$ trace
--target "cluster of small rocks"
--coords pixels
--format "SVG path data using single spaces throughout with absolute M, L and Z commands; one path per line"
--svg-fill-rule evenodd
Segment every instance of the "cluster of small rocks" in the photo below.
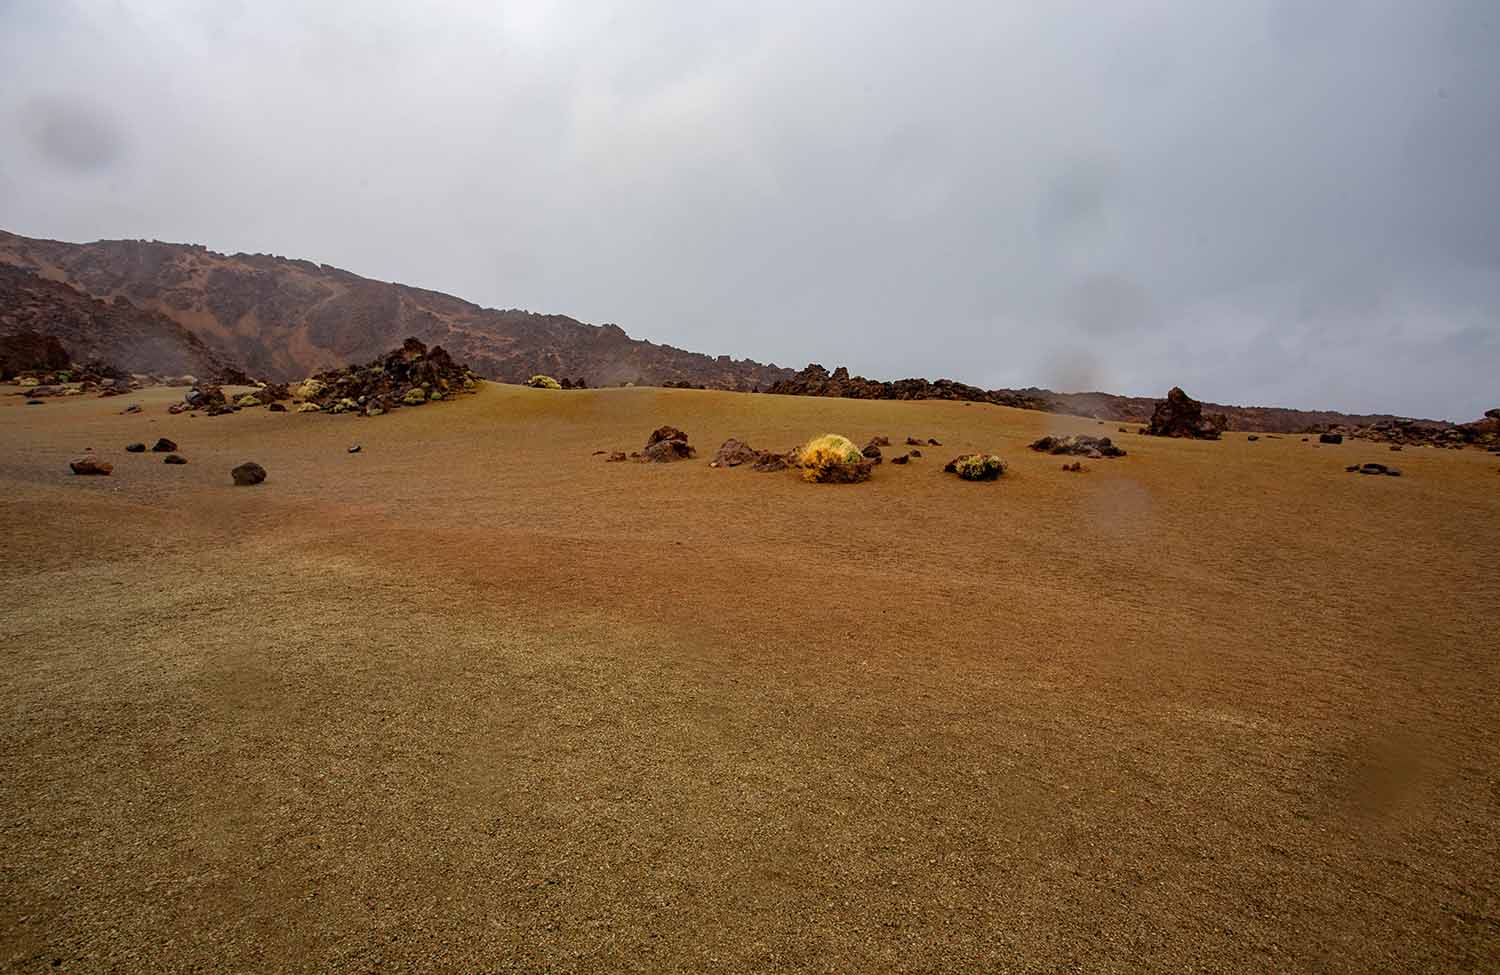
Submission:
M 1126 451 L 1113 444 L 1109 437 L 1096 437 L 1085 435 L 1069 435 L 1067 436 L 1043 436 L 1029 445 L 1031 450 L 1054 455 L 1067 455 L 1080 456 L 1093 459 L 1121 457 L 1126 455 Z
M 428 347 L 416 338 L 408 338 L 401 347 L 365 365 L 324 372 L 311 377 L 290 391 L 298 403 L 295 411 L 376 416 L 398 409 L 442 401 L 475 388 L 477 378 L 465 367 L 456 363 L 441 346 Z

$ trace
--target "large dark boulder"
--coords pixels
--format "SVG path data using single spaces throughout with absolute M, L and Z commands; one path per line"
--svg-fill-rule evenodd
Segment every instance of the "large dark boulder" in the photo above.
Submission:
M 672 426 L 663 426 L 654 431 L 650 436 L 642 452 L 641 462 L 670 462 L 692 458 L 696 454 L 695 449 L 689 445 L 687 435 L 682 431 Z
M 753 464 L 761 457 L 761 452 L 745 443 L 731 437 L 723 443 L 714 456 L 712 464 L 719 467 L 732 467 L 744 464 Z
M 1228 425 L 1227 418 L 1221 414 L 1204 415 L 1202 403 L 1191 398 L 1179 387 L 1173 387 L 1165 399 L 1156 403 L 1150 422 L 1145 432 L 1149 435 L 1155 436 L 1217 440 Z
M 1113 444 L 1109 437 L 1096 437 L 1085 435 L 1060 436 L 1062 437 L 1045 436 L 1030 444 L 1030 449 L 1054 455 L 1072 455 L 1092 458 L 1115 457 L 1125 456 L 1126 452 Z

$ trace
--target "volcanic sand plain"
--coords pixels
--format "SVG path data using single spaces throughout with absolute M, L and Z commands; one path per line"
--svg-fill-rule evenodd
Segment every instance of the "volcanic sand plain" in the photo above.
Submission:
M 217 418 L 166 415 L 183 390 L 151 389 L 109 399 L 0 397 L 0 594 L 0 968 L 6 971 L 229 972 L 1464 972 L 1500 968 L 1500 459 L 1480 453 L 1228 434 L 1222 442 L 1159 441 L 1088 420 L 950 402 L 874 402 L 652 389 L 551 392 L 485 383 L 478 394 L 372 419 L 250 410 Z M 886 463 L 863 485 L 823 485 L 706 463 L 727 436 L 777 451 L 824 432 L 942 440 L 905 468 Z M 1130 452 L 1074 475 L 1024 444 L 1053 432 L 1109 434 Z M 651 429 L 669 423 L 688 431 L 700 459 L 671 465 L 607 464 L 593 451 L 639 449 Z M 946 459 L 979 448 L 1012 464 L 1001 482 L 972 485 L 940 472 Z M 86 447 L 116 467 L 110 478 L 67 474 Z M 234 488 L 228 469 L 252 459 L 270 472 L 264 485 Z M 186 467 L 123 445 L 173 438 Z M 1398 464 L 1402 478 L 1344 473 L 1364 460 Z

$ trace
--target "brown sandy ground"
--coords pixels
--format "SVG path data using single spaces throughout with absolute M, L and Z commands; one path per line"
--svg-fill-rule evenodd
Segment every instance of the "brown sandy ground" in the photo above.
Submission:
M 25 406 L 0 395 L 0 970 L 23 972 L 1480 972 L 1500 969 L 1500 475 L 1487 455 L 1279 441 L 1161 442 L 1074 420 L 987 406 L 849 401 L 639 389 L 560 393 L 489 385 L 479 395 L 374 420 L 252 411 L 212 419 L 165 415 L 173 390 Z M 832 487 L 705 463 L 728 435 L 777 450 L 826 431 L 944 440 L 907 468 L 882 465 L 868 485 Z M 1131 452 L 1078 476 L 1022 446 L 1043 432 L 1109 432 Z M 661 422 L 686 428 L 704 459 L 675 465 L 603 464 L 593 449 L 634 449 Z M 938 472 L 951 454 L 995 449 L 1013 465 L 1001 483 L 970 485 Z M 117 466 L 111 478 L 72 478 L 65 464 L 88 446 Z M 121 449 L 161 435 L 180 442 L 186 468 Z M 259 488 L 232 488 L 228 468 L 253 458 L 271 473 Z M 1343 473 L 1362 460 L 1399 463 L 1402 479 Z

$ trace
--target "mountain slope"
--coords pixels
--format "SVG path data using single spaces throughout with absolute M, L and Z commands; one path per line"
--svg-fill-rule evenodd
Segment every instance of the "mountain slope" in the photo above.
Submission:
M 481 375 L 507 381 L 523 381 L 537 372 L 584 379 L 591 384 L 686 382 L 724 389 L 749 389 L 791 376 L 793 371 L 726 356 L 713 357 L 631 338 L 616 325 L 592 326 L 564 316 L 484 308 L 447 294 L 368 279 L 331 266 L 267 255 L 221 255 L 201 246 L 125 240 L 79 244 L 28 238 L 0 231 L 0 264 L 12 264 L 67 283 L 98 299 L 122 296 L 140 306 L 159 311 L 262 378 L 285 381 L 378 356 L 409 336 L 442 346 Z
M 243 378 L 232 363 L 178 323 L 157 312 L 138 308 L 122 297 L 103 302 L 59 281 L 49 280 L 15 266 L 0 263 L 0 338 L 29 332 L 58 339 L 74 363 L 99 362 L 131 372 L 171 375 L 191 374 L 198 377 L 220 379 Z

